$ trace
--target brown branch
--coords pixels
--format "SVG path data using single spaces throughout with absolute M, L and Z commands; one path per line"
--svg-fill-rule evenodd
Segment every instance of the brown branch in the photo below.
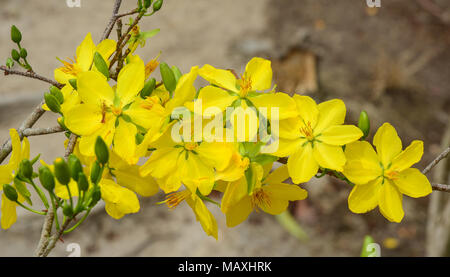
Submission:
M 435 166 L 442 160 L 448 156 L 450 152 L 450 147 L 449 147 L 446 149 L 437 157 L 421 172 L 424 174 L 426 174 Z
M 42 256 L 47 247 L 49 243 L 52 228 L 54 219 L 54 213 L 53 209 L 49 209 L 49 210 L 45 218 L 45 219 L 42 230 L 40 240 L 36 249 L 35 253 L 35 257 L 39 257 Z
M 44 128 L 29 128 L 25 129 L 22 133 L 24 137 L 34 136 L 50 134 L 57 133 L 65 131 L 61 126 L 58 125 L 56 126 Z
M 32 127 L 37 121 L 44 113 L 45 111 L 42 107 L 42 105 L 46 102 L 42 101 L 32 112 L 22 123 L 18 130 L 17 130 L 21 140 L 24 136 L 23 132 L 27 129 Z M 1 148 L 0 153 L 0 163 L 4 161 L 4 160 L 9 154 L 12 150 L 12 146 L 10 138 L 9 140 L 5 142 Z
M 432 189 L 438 191 L 446 192 L 450 192 L 450 185 L 440 184 L 434 184 L 433 182 L 432 187 Z
M 74 150 L 76 144 L 77 138 L 77 136 L 76 135 L 72 133 L 69 138 L 69 140 L 65 153 L 65 157 L 67 158 Z
M 108 38 L 112 30 L 117 19 L 117 15 L 121 5 L 122 1 L 123 0 L 116 0 L 114 5 L 112 15 L 106 28 L 105 29 L 100 41 L 102 41 Z
M 10 69 L 5 66 L 0 66 L 0 70 L 3 70 L 5 75 L 18 75 L 34 79 L 40 80 L 44 82 L 48 83 L 59 88 L 62 88 L 64 85 L 35 73 L 36 72 L 30 71 L 26 72 L 15 70 Z
M 68 219 L 61 227 L 49 240 L 47 246 L 44 251 L 43 251 L 39 257 L 47 257 L 49 253 L 53 250 L 56 245 L 57 242 L 61 237 L 63 233 L 67 228 L 72 220 L 73 219 Z

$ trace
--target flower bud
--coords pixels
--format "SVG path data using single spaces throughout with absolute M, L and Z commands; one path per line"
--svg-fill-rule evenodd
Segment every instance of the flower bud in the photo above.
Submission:
M 14 62 L 13 59 L 9 58 L 7 58 L 6 64 L 7 68 L 12 68 L 14 66 Z
M 61 107 L 59 102 L 55 96 L 49 93 L 45 93 L 44 96 L 45 102 L 47 106 L 52 112 L 56 113 L 60 113 L 61 111 Z
M 39 179 L 43 187 L 50 192 L 54 192 L 53 191 L 55 187 L 55 182 L 54 177 L 50 169 L 46 166 L 41 166 L 39 169 Z
M 19 167 L 19 176 L 24 178 L 27 179 L 31 180 L 33 176 L 33 169 L 30 160 L 26 159 L 25 159 L 21 161 Z
M 90 208 L 95 206 L 101 198 L 101 191 L 99 186 L 97 186 L 93 188 L 93 191 L 91 197 L 91 201 L 89 205 Z
M 69 166 L 63 158 L 57 158 L 54 162 L 54 168 L 55 176 L 59 183 L 61 183 L 63 185 L 68 185 L 70 181 L 71 177 Z
M 96 161 L 92 164 L 90 178 L 92 183 L 96 184 L 100 181 L 102 172 L 102 169 L 99 162 L 97 161 Z
M 3 191 L 5 195 L 10 201 L 17 202 L 18 196 L 16 189 L 12 186 L 8 184 L 4 184 L 3 187 Z
M 12 56 L 13 60 L 18 61 L 20 60 L 20 56 L 19 52 L 15 49 L 14 48 L 11 52 L 11 58 Z
M 147 9 L 151 6 L 152 2 L 152 0 L 144 0 L 144 7 Z
M 362 111 L 360 114 L 358 125 L 358 126 L 364 134 L 362 139 L 364 139 L 369 135 L 370 129 L 370 120 L 368 115 L 366 111 Z
M 175 76 L 173 72 L 166 63 L 162 62 L 160 64 L 160 70 L 163 82 L 166 88 L 172 95 L 175 90 L 176 88 L 176 80 Z
M 109 158 L 109 151 L 107 146 L 103 139 L 99 136 L 98 136 L 96 140 L 95 147 L 95 154 L 100 164 L 105 164 L 108 162 Z
M 77 156 L 76 156 L 73 154 L 71 154 L 68 158 L 68 164 L 71 174 L 72 179 L 73 179 L 76 181 L 78 181 L 79 173 L 81 173 L 83 168 L 81 163 Z
M 20 49 L 20 57 L 21 57 L 25 59 L 27 56 L 27 50 L 25 48 L 21 48 L 23 49 Z
M 154 2 L 153 7 L 153 11 L 155 12 L 161 9 L 161 8 L 163 4 L 163 0 L 158 0 Z
M 50 93 L 57 99 L 60 104 L 62 104 L 64 101 L 64 97 L 60 89 L 55 86 L 51 86 L 50 89 Z
M 77 79 L 71 79 L 70 78 L 69 83 L 73 88 L 75 90 L 77 90 Z
M 140 96 L 144 99 L 151 95 L 156 86 L 156 80 L 154 77 L 147 82 L 145 83 L 144 87 L 141 92 Z
M 78 187 L 80 191 L 87 191 L 89 187 L 89 183 L 87 178 L 85 174 L 83 172 L 79 172 L 78 181 Z
M 16 43 L 20 43 L 22 39 L 22 35 L 18 28 L 14 25 L 12 25 L 11 30 L 11 37 L 12 41 Z
M 109 78 L 109 68 L 106 62 L 101 55 L 97 52 L 95 52 L 94 57 L 94 62 L 95 66 L 99 72 L 103 74 L 108 80 Z
M 73 212 L 72 207 L 68 204 L 66 202 L 63 206 L 63 214 L 68 217 L 71 218 L 73 216 Z
M 174 66 L 171 67 L 171 68 L 173 72 L 177 83 L 179 82 L 177 81 L 181 78 L 182 74 L 178 67 Z

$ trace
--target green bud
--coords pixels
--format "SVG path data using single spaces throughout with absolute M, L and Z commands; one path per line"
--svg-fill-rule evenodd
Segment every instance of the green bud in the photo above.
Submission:
M 90 178 L 92 183 L 96 184 L 100 181 L 102 173 L 102 169 L 99 162 L 97 161 L 96 161 L 92 164 Z
M 32 202 L 30 198 L 31 197 L 31 193 L 30 192 L 27 188 L 25 183 L 24 183 L 16 176 L 14 179 L 14 185 L 18 193 L 23 196 L 24 199 L 31 205 L 32 205 Z
M 156 80 L 154 77 L 147 82 L 145 83 L 144 87 L 141 92 L 140 94 L 141 98 L 145 99 L 146 98 L 151 95 L 156 86 Z
M 33 169 L 30 160 L 26 159 L 25 159 L 21 161 L 19 167 L 19 176 L 24 178 L 27 179 L 31 180 L 33 176 Z
M 8 58 L 6 62 L 6 66 L 9 68 L 12 68 L 14 65 L 14 60 L 10 58 Z
M 147 9 L 151 6 L 152 0 L 144 0 L 144 7 Z
M 60 104 L 62 104 L 64 101 L 64 97 L 60 89 L 54 86 L 51 86 L 50 89 L 50 93 L 57 99 Z
M 96 140 L 95 147 L 95 154 L 99 163 L 104 164 L 105 164 L 108 162 L 109 158 L 109 151 L 108 147 L 104 141 L 99 135 Z
M 362 139 L 364 139 L 369 135 L 370 129 L 370 120 L 368 115 L 366 111 L 362 111 L 360 114 L 359 120 L 358 122 L 358 126 L 364 134 Z
M 95 206 L 101 198 L 101 191 L 99 186 L 97 186 L 93 188 L 93 191 L 91 197 L 91 201 L 89 205 L 90 208 Z
M 71 177 L 76 181 L 78 181 L 79 173 L 81 173 L 83 169 L 80 161 L 76 155 L 72 154 L 68 157 L 68 165 L 71 173 Z
M 100 72 L 108 79 L 109 79 L 109 68 L 106 62 L 103 58 L 102 55 L 97 52 L 95 52 L 94 57 L 94 62 L 95 66 L 98 70 Z
M 69 83 L 73 88 L 73 89 L 77 90 L 77 79 L 71 79 L 70 78 Z
M 138 145 L 142 143 L 145 137 L 143 134 L 139 133 L 137 133 L 135 137 L 136 146 L 137 145 Z
M 16 189 L 12 186 L 8 184 L 4 184 L 3 187 L 3 191 L 6 197 L 11 201 L 16 202 L 18 198 L 18 195 Z
M 172 95 L 175 90 L 176 88 L 176 80 L 175 76 L 173 72 L 170 68 L 166 63 L 162 62 L 160 65 L 160 70 L 163 82 L 166 88 Z
M 256 183 L 256 174 L 254 171 L 253 167 L 250 164 L 250 167 L 246 170 L 244 174 L 247 182 L 247 187 L 248 191 L 247 191 L 249 195 L 253 193 L 254 187 Z
M 154 2 L 153 7 L 153 11 L 155 11 L 155 12 L 159 10 L 160 10 L 163 4 L 163 0 L 158 0 Z
M 55 187 L 55 182 L 53 174 L 50 169 L 46 166 L 41 166 L 39 169 L 39 179 L 43 187 L 50 192 L 54 192 L 53 191 Z
M 45 102 L 48 107 L 51 111 L 55 113 L 59 113 L 61 112 L 61 108 L 60 103 L 55 96 L 50 93 L 45 93 L 44 96 Z
M 73 216 L 73 212 L 72 207 L 68 204 L 66 202 L 63 206 L 63 214 L 68 217 L 71 218 Z
M 70 181 L 71 177 L 69 166 L 63 158 L 57 158 L 54 162 L 54 166 L 55 176 L 59 183 L 61 183 L 63 185 L 68 185 Z
M 27 50 L 24 48 L 23 47 L 20 51 L 20 57 L 24 58 L 24 60 L 27 56 Z
M 12 41 L 16 43 L 20 43 L 22 39 L 22 35 L 18 28 L 14 25 L 12 25 L 11 30 L 11 37 Z
M 20 60 L 20 56 L 19 52 L 15 49 L 14 48 L 11 52 L 11 58 L 12 56 L 13 60 L 18 61 Z
M 181 78 L 182 74 L 178 67 L 174 66 L 171 67 L 171 68 L 173 72 L 177 83 L 179 82 L 177 81 Z
M 89 183 L 87 178 L 85 174 L 83 172 L 79 172 L 78 181 L 78 187 L 80 191 L 87 191 L 89 187 Z

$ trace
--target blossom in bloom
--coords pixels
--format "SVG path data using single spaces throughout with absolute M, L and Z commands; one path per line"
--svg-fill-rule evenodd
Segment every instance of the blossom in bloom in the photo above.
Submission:
M 257 175 L 257 181 L 253 191 L 249 195 L 246 179 L 244 177 L 234 182 L 230 182 L 225 190 L 221 206 L 222 212 L 226 215 L 227 227 L 233 227 L 240 224 L 249 216 L 252 211 L 260 209 L 265 212 L 273 215 L 280 214 L 288 208 L 289 201 L 304 200 L 307 196 L 307 191 L 296 185 L 287 184 L 282 182 L 289 178 L 288 170 L 286 165 L 279 167 L 269 174 L 272 164 L 270 164 L 264 168 L 260 165 L 252 162 L 252 166 Z
M 299 116 L 297 117 L 280 121 L 279 134 L 275 134 L 279 139 L 279 146 L 277 151 L 272 154 L 281 157 L 289 156 L 287 164 L 290 176 L 294 183 L 301 183 L 309 181 L 318 171 L 319 167 L 330 169 L 338 171 L 342 171 L 346 161 L 342 146 L 349 143 L 357 140 L 363 136 L 362 130 L 352 125 L 343 125 L 346 113 L 346 107 L 342 100 L 336 99 L 324 102 L 317 105 L 313 99 L 307 96 L 295 95 L 293 98 L 297 104 Z
M 415 168 L 410 167 L 421 160 L 423 153 L 423 141 L 414 140 L 407 148 L 402 151 L 402 143 L 393 126 L 388 123 L 384 123 L 378 130 L 374 138 L 373 143 L 376 148 L 377 153 L 367 141 L 360 141 L 352 143 L 346 146 L 345 153 L 347 160 L 343 173 L 351 182 L 355 184 L 349 196 L 348 201 L 349 209 L 355 213 L 365 213 L 373 209 L 378 206 L 381 213 L 391 222 L 400 222 L 404 216 L 402 204 L 402 198 L 403 194 L 414 198 L 423 197 L 431 193 L 432 191 L 431 185 L 425 175 Z
M 135 164 L 137 161 L 135 137 L 138 132 L 138 126 L 144 128 L 148 128 L 151 121 L 146 121 L 145 113 L 145 109 L 140 105 L 134 103 L 144 84 L 145 70 L 144 63 L 139 59 L 135 60 L 131 63 L 127 64 L 120 72 L 118 77 L 117 86 L 115 90 L 109 85 L 105 77 L 100 73 L 93 71 L 83 72 L 78 79 L 78 92 L 82 102 L 71 109 L 64 114 L 66 126 L 74 133 L 81 136 L 80 141 L 80 150 L 83 155 L 90 156 L 94 156 L 94 144 L 97 136 L 101 136 L 108 146 L 113 142 L 113 150 L 126 161 L 131 164 Z
M 12 146 L 12 152 L 11 157 L 8 164 L 4 165 L 0 165 L 0 183 L 1 185 L 0 190 L 4 189 L 3 188 L 3 184 L 10 184 L 14 181 L 15 176 L 18 172 L 20 162 L 24 159 L 29 159 L 29 154 L 30 148 L 28 140 L 26 137 L 23 140 L 22 145 L 18 133 L 14 128 L 9 130 Z M 17 203 L 9 200 L 3 192 L 1 203 L 1 226 L 3 229 L 7 229 L 11 227 L 17 220 L 17 216 L 16 209 Z M 23 203 L 24 199 L 19 192 L 18 197 L 18 201 Z
M 181 190 L 183 191 L 173 192 L 168 195 L 165 201 L 160 203 L 166 203 L 168 207 L 172 209 L 179 205 L 182 201 L 186 201 L 193 211 L 196 216 L 197 221 L 199 221 L 203 229 L 207 235 L 212 236 L 218 240 L 218 228 L 216 220 L 212 214 L 207 208 L 202 199 L 196 194 L 192 193 L 188 190 Z

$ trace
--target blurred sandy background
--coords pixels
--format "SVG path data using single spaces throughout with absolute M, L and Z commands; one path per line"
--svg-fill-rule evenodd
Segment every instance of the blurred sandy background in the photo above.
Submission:
M 161 60 L 177 65 L 185 73 L 193 66 L 208 63 L 218 67 L 232 68 L 241 73 L 250 57 L 261 56 L 272 59 L 277 84 L 282 91 L 293 93 L 307 93 L 319 101 L 337 97 L 347 102 L 348 122 L 355 123 L 361 109 L 368 110 L 372 120 L 373 132 L 387 119 L 396 127 L 406 147 L 414 138 L 424 140 L 426 152 L 424 159 L 418 166 L 422 169 L 450 140 L 442 138 L 449 124 L 450 86 L 450 27 L 450 3 L 445 0 L 436 0 L 429 6 L 430 1 L 384 0 L 380 9 L 368 9 L 364 0 L 245 0 L 166 0 L 161 11 L 141 22 L 141 30 L 162 29 L 139 53 L 144 60 L 150 60 L 162 50 Z M 205 235 L 188 206 L 183 204 L 174 211 L 155 204 L 162 196 L 142 200 L 140 212 L 118 221 L 110 218 L 102 209 L 95 213 L 74 233 L 64 237 L 65 243 L 59 243 L 52 256 L 66 256 L 65 247 L 72 242 L 80 243 L 83 256 L 359 256 L 363 236 L 370 233 L 382 246 L 382 256 L 423 256 L 431 244 L 426 240 L 427 212 L 431 197 L 415 200 L 405 197 L 404 204 L 406 216 L 401 224 L 388 223 L 377 210 L 365 215 L 355 215 L 348 210 L 346 200 L 351 188 L 335 180 L 324 178 L 304 185 L 310 193 L 309 199 L 292 206 L 291 212 L 309 235 L 309 241 L 300 242 L 284 230 L 272 216 L 255 213 L 238 228 L 228 229 L 216 206 L 210 206 L 219 223 L 219 242 Z M 95 43 L 99 39 L 111 14 L 113 1 L 81 0 L 81 8 L 69 8 L 63 0 L 32 1 L 28 0 L 0 0 L 0 61 L 5 62 L 13 45 L 9 38 L 11 24 L 17 25 L 23 33 L 23 47 L 27 48 L 30 62 L 36 72 L 52 78 L 54 69 L 60 65 L 56 58 L 73 57 L 76 48 L 88 32 L 92 33 Z M 0 76 L 0 142 L 8 139 L 8 128 L 17 128 L 28 113 L 40 100 L 48 88 L 47 84 L 17 76 Z M 19 222 L 8 231 L 0 230 L 0 256 L 32 256 L 39 237 L 42 219 L 20 211 Z M 42 153 L 42 158 L 49 162 L 63 153 L 63 134 L 30 138 L 32 154 Z M 54 126 L 56 118 L 47 113 L 36 126 Z M 121 13 L 135 8 L 135 0 L 123 0 Z M 448 236 L 448 218 L 437 218 L 436 223 L 444 226 Z M 449 199 L 439 199 L 441 204 Z M 441 250 L 443 256 L 449 253 Z

